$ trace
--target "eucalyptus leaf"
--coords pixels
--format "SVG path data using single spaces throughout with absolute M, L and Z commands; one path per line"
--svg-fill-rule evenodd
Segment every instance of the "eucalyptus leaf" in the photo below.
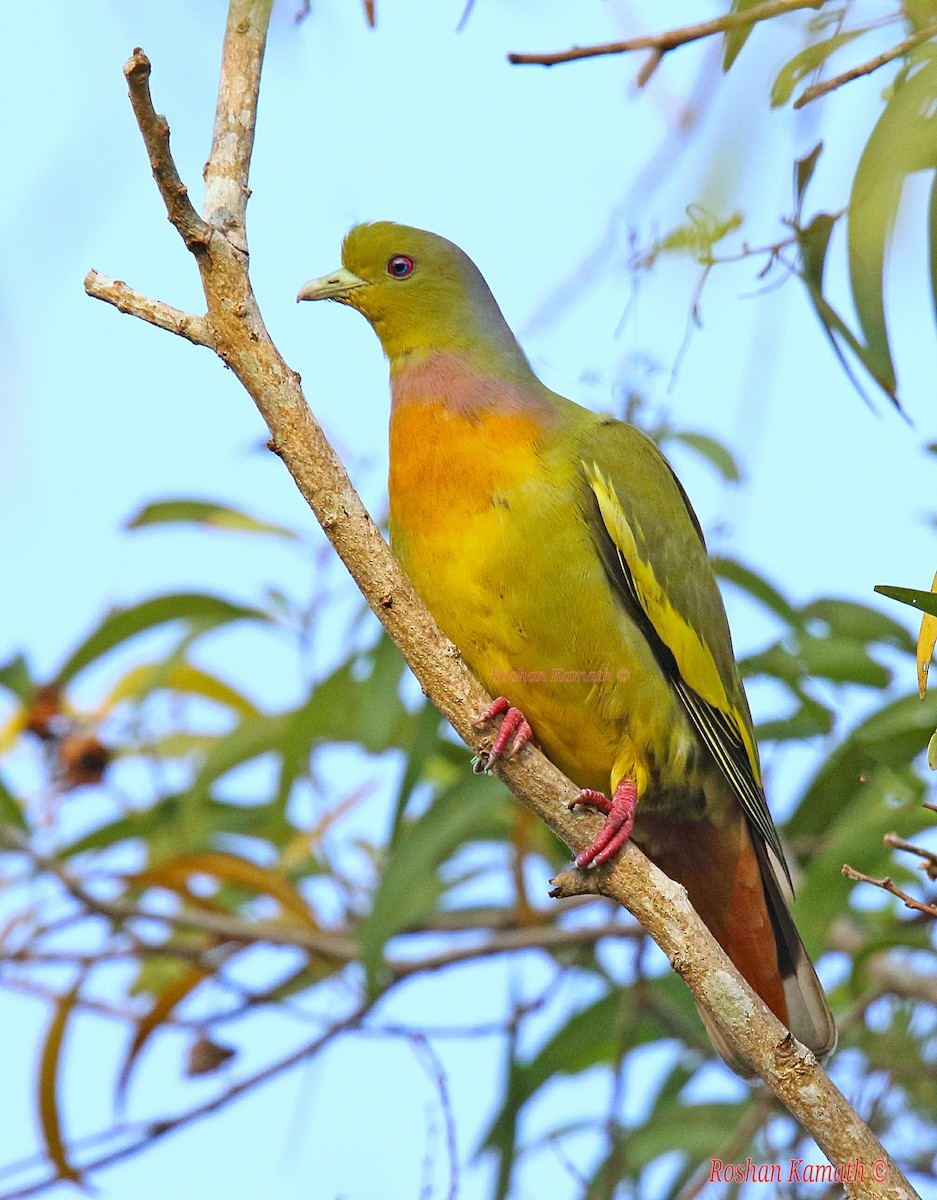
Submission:
M 190 499 L 174 499 L 147 504 L 126 522 L 126 529 L 137 529 L 149 526 L 172 524 L 189 524 L 219 530 L 267 535 L 295 541 L 301 540 L 296 532 L 286 527 L 261 520 L 242 511 L 216 502 Z
M 937 616 L 937 593 L 930 591 L 887 585 L 875 585 L 875 592 L 910 606 L 923 613 Z

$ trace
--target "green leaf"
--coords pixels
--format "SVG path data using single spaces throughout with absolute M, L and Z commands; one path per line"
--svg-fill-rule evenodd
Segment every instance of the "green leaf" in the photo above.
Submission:
M 439 866 L 464 844 L 489 836 L 500 826 L 503 834 L 508 832 L 509 802 L 502 784 L 491 777 L 474 775 L 466 769 L 465 777 L 437 797 L 427 812 L 410 825 L 405 825 L 390 851 L 373 899 L 371 912 L 357 929 L 363 964 L 373 985 L 380 985 L 379 970 L 385 944 L 389 939 L 433 913 L 445 886 L 439 875 Z
M 21 654 L 17 654 L 0 668 L 0 686 L 5 688 L 16 696 L 25 706 L 31 703 L 35 690 L 35 684 L 31 677 L 25 657 Z
M 843 913 L 846 898 L 854 886 L 840 874 L 844 862 L 869 875 L 896 874 L 891 852 L 882 842 L 886 833 L 893 832 L 906 838 L 919 832 L 922 822 L 920 805 L 924 784 L 907 773 L 902 775 L 884 766 L 868 775 L 863 783 L 840 792 L 836 810 L 823 831 L 823 847 L 812 860 L 809 873 L 800 886 L 794 907 L 796 924 L 809 949 L 826 945 L 830 923 Z M 786 827 L 790 836 L 793 822 Z
M 188 802 L 193 803 L 207 798 L 211 785 L 230 771 L 265 754 L 272 753 L 280 756 L 296 713 L 288 711 L 272 715 L 262 714 L 243 721 L 228 734 L 219 739 L 206 756 L 189 790 L 185 795 Z
M 813 175 L 823 148 L 822 139 L 803 157 L 797 160 L 795 164 L 795 215 L 799 225 L 803 206 L 806 190 Z
M 792 627 L 799 627 L 802 622 L 799 614 L 775 586 L 769 582 L 762 576 L 735 560 L 715 555 L 712 559 L 713 568 L 719 578 L 733 584 L 747 593 L 776 615 L 786 624 Z
M 937 593 L 922 590 L 886 585 L 875 585 L 874 591 L 882 595 L 900 602 L 932 616 L 937 616 Z
M 178 696 L 185 695 L 199 696 L 231 710 L 242 717 L 249 718 L 259 715 L 257 708 L 247 697 L 220 679 L 180 657 L 165 662 L 144 663 L 131 668 L 112 688 L 99 708 L 106 713 L 125 700 L 139 701 L 156 690 L 168 690 Z
M 171 523 L 193 524 L 214 529 L 269 535 L 296 541 L 302 541 L 295 531 L 283 526 L 263 521 L 241 511 L 214 502 L 188 499 L 178 499 L 149 503 L 127 521 L 126 528 L 135 529 L 147 526 Z
M 789 716 L 760 723 L 755 727 L 758 743 L 792 741 L 805 741 L 816 736 L 826 736 L 832 731 L 834 724 L 834 715 L 830 710 L 808 698 L 800 707 Z
M 836 683 L 855 683 L 877 688 L 886 688 L 891 681 L 893 673 L 872 658 L 862 646 L 848 640 L 831 636 L 818 638 L 807 635 L 800 638 L 796 653 L 809 675 L 824 678 Z
M 801 615 L 807 621 L 819 620 L 825 623 L 829 630 L 842 638 L 854 640 L 864 645 L 875 644 L 889 645 L 910 654 L 915 654 L 915 644 L 913 636 L 904 626 L 876 609 L 852 601 L 830 598 L 822 598 L 808 604 L 801 609 Z
M 64 685 L 86 667 L 117 646 L 147 630 L 172 622 L 182 620 L 198 623 L 204 632 L 235 621 L 250 620 L 269 624 L 269 618 L 262 610 L 230 602 L 220 597 L 202 593 L 176 593 L 160 596 L 126 608 L 116 610 L 107 616 L 89 638 L 76 649 L 59 671 L 55 681 Z
M 708 435 L 699 432 L 671 431 L 666 440 L 679 442 L 695 450 L 714 467 L 724 481 L 732 483 L 741 483 L 742 476 L 736 460 L 726 446 Z
M 894 401 L 897 387 L 886 322 L 884 294 L 885 261 L 906 176 L 916 171 L 937 168 L 937 59 L 926 59 L 898 77 L 889 100 L 866 144 L 854 177 L 848 208 L 848 265 L 853 301 L 865 340 L 865 366 Z
M 400 786 L 394 808 L 390 839 L 391 844 L 395 843 L 402 827 L 406 806 L 418 783 L 425 777 L 430 760 L 437 754 L 440 741 L 441 716 L 433 704 L 427 700 L 419 711 L 407 755 L 407 764 Z
M 723 71 L 728 72 L 754 28 L 755 22 L 730 30 L 725 35 L 723 66 Z M 745 12 L 755 7 L 762 0 L 733 0 L 730 10 L 733 13 Z
M 14 795 L 8 788 L 1 775 L 0 778 L 0 821 L 28 833 L 28 827 L 22 807 Z
M 799 276 L 807 288 L 808 295 L 826 336 L 845 374 L 866 403 L 870 402 L 845 355 L 841 341 L 848 347 L 877 383 L 881 384 L 867 358 L 867 351 L 822 294 L 822 286 L 826 257 L 830 240 L 837 218 L 829 214 L 822 213 L 817 215 L 806 229 L 796 229 L 802 269 Z M 897 403 L 893 394 L 885 389 L 891 401 Z
M 928 767 L 933 771 L 937 771 L 937 732 L 935 732 L 928 743 L 927 756 Z
M 795 86 L 809 75 L 820 69 L 834 52 L 866 31 L 862 28 L 842 31 L 828 38 L 805 47 L 791 58 L 779 71 L 772 86 L 770 96 L 771 106 L 775 108 L 785 104 L 789 99 Z
M 738 1102 L 688 1104 L 676 1101 L 655 1112 L 652 1117 L 619 1135 L 619 1153 L 628 1164 L 630 1171 L 640 1171 L 666 1154 L 677 1152 L 696 1160 L 711 1161 L 712 1150 L 723 1143 L 728 1131 L 737 1129 L 742 1118 L 750 1109 L 752 1101 L 743 1100 Z M 595 1173 L 595 1180 L 602 1180 L 604 1162 Z M 616 1158 L 614 1149 L 607 1162 L 612 1164 Z M 739 1147 L 737 1152 L 743 1157 L 747 1147 Z
M 903 769 L 912 779 L 911 764 L 923 751 L 937 723 L 937 692 L 920 702 L 915 692 L 879 709 L 852 731 L 824 762 L 806 789 L 797 808 L 787 825 L 788 837 L 823 838 L 855 793 L 864 789 L 878 768 Z

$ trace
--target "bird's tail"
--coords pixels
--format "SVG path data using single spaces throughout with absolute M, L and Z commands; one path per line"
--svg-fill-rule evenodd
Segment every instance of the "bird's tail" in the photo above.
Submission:
M 768 847 L 756 836 L 749 840 L 758 865 L 767 913 L 772 927 L 778 977 L 783 995 L 783 1010 L 753 984 L 766 1003 L 797 1039 L 812 1050 L 822 1062 L 836 1047 L 837 1031 L 823 988 L 794 924 L 788 905 L 783 871 Z M 714 1047 L 726 1063 L 739 1074 L 748 1077 L 752 1075 L 751 1068 L 724 1039 L 709 1013 L 698 1005 L 701 1018 Z M 752 983 L 744 955 L 736 957 L 737 948 L 731 944 L 723 947 L 743 975 Z
M 743 817 L 734 831 L 699 821 L 679 839 L 668 838 L 666 848 L 658 844 L 651 856 L 665 872 L 685 886 L 692 904 L 744 978 L 785 1026 L 821 1059 L 831 1053 L 836 1043 L 836 1028 L 822 987 L 793 922 L 787 902 L 783 870 L 758 836 L 752 836 Z M 700 1014 L 714 1047 L 727 1064 L 742 1076 L 751 1076 L 751 1067 L 729 1047 L 709 1014 L 700 1007 Z

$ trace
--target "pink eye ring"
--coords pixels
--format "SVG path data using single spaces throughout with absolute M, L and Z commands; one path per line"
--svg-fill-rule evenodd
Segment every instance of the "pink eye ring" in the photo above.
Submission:
M 388 260 L 386 268 L 388 274 L 395 279 L 405 279 L 413 273 L 414 267 L 413 259 L 405 255 L 395 255 Z

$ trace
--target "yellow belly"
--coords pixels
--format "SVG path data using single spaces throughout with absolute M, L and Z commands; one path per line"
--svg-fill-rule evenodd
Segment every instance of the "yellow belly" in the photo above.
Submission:
M 525 713 L 544 752 L 580 786 L 606 790 L 631 773 L 651 804 L 673 788 L 684 791 L 696 742 L 645 640 L 613 595 L 582 514 L 570 507 L 576 493 L 575 463 L 563 461 L 541 443 L 542 426 L 518 412 L 461 413 L 422 403 L 396 407 L 391 421 L 391 535 L 394 549 L 430 611 L 492 695 L 504 695 Z

